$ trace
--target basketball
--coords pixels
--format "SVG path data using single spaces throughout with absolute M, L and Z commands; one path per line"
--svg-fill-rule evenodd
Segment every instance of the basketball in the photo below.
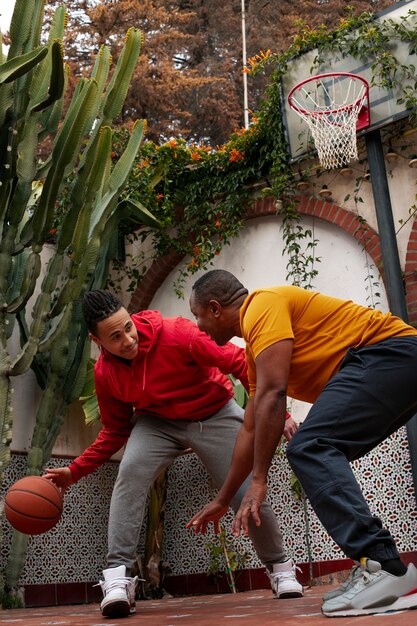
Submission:
M 10 487 L 5 497 L 5 515 L 12 526 L 17 530 L 25 534 L 31 535 L 42 534 L 55 526 L 61 517 L 63 506 L 63 497 L 60 491 L 52 481 L 40 476 L 30 476 L 19 480 Z

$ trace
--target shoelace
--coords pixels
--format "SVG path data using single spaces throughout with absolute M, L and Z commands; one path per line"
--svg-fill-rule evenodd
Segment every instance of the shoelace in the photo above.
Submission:
M 351 570 L 344 584 L 347 586 L 351 583 L 358 577 L 359 577 L 363 570 L 360 564 L 356 564 Z
M 296 575 L 296 571 L 302 572 L 301 568 L 297 566 L 293 566 L 290 570 L 281 572 L 270 572 L 267 570 L 268 575 L 271 579 L 275 579 L 279 577 L 282 578 L 290 578 Z
M 115 588 L 123 585 L 127 587 L 130 581 L 130 579 L 125 577 L 121 577 L 106 581 L 100 581 L 95 585 L 93 586 L 101 586 L 103 589 L 105 586 L 106 592 L 110 591 Z
M 358 574 L 354 583 L 353 582 L 352 588 L 356 588 L 359 584 L 359 587 L 361 584 L 365 586 L 367 585 L 380 575 L 380 571 L 374 572 L 370 572 L 366 570 L 361 568 L 361 572 L 359 576 Z

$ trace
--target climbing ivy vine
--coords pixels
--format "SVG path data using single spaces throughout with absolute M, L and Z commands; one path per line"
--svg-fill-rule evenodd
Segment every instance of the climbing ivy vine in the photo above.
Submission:
M 212 260 L 241 230 L 248 204 L 261 194 L 274 197 L 278 215 L 282 217 L 283 252 L 288 256 L 287 281 L 310 288 L 317 273 L 317 241 L 312 230 L 304 227 L 298 207 L 297 188 L 298 172 L 290 163 L 282 116 L 281 81 L 291 61 L 311 50 L 317 51 L 311 72 L 332 54 L 350 55 L 360 60 L 372 60 L 372 84 L 396 89 L 401 101 L 409 111 L 408 123 L 417 124 L 417 86 L 414 62 L 403 64 L 395 58 L 395 46 L 398 41 L 408 43 L 410 60 L 414 61 L 417 52 L 417 30 L 415 26 L 415 11 L 409 11 L 398 23 L 391 20 L 377 21 L 371 12 L 355 16 L 353 7 L 348 7 L 346 18 L 340 20 L 338 27 L 331 31 L 323 26 L 313 30 L 301 19 L 298 25 L 298 32 L 288 50 L 283 53 L 262 52 L 249 60 L 246 71 L 252 75 L 272 67 L 271 80 L 259 112 L 252 117 L 249 129 L 235 132 L 227 144 L 221 146 L 189 145 L 177 138 L 158 146 L 150 142 L 145 143 L 132 173 L 127 193 L 136 197 L 162 221 L 165 227 L 153 235 L 153 247 L 149 256 L 130 260 L 128 266 L 123 265 L 123 275 L 127 270 L 130 280 L 129 290 L 134 290 L 153 258 L 173 251 L 189 260 L 180 271 L 176 285 L 177 291 L 181 295 L 183 282 L 187 275 L 207 266 Z M 114 154 L 116 159 L 126 139 L 122 129 Z M 137 238 L 145 239 L 151 233 L 142 231 L 128 235 L 131 241 Z

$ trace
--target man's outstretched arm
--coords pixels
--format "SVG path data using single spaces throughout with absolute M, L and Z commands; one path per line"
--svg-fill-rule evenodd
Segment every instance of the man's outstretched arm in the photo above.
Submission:
M 245 411 L 244 421 L 239 431 L 236 441 L 232 457 L 232 463 L 225 481 L 216 498 L 209 503 L 190 520 L 185 527 L 192 528 L 198 533 L 205 533 L 210 522 L 214 523 L 215 531 L 219 533 L 219 522 L 221 518 L 227 511 L 232 498 L 251 471 L 253 466 L 254 436 L 255 431 L 254 429 L 253 398 L 250 398 Z
M 293 347 L 293 339 L 287 339 L 278 342 L 264 349 L 256 359 L 256 394 L 254 400 L 254 416 L 255 431 L 253 469 L 252 480 L 243 498 L 232 527 L 235 535 L 239 536 L 241 529 L 247 536 L 249 529 L 248 523 L 251 516 L 258 527 L 260 523 L 260 507 L 267 493 L 267 481 L 269 469 L 274 455 L 284 430 L 287 398 L 286 393 Z

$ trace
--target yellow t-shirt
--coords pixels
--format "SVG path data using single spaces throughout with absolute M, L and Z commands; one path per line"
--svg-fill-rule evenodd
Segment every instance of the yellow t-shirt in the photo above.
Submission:
M 246 343 L 246 354 L 251 397 L 256 393 L 256 373 L 255 360 L 264 349 L 284 339 L 294 339 L 292 358 L 288 386 L 288 395 L 293 398 L 313 403 L 336 370 L 350 347 L 358 348 L 379 342 L 390 337 L 410 335 L 417 336 L 417 331 L 397 317 L 347 301 L 292 286 L 261 288 L 250 294 L 241 307 L 240 320 L 242 335 Z

